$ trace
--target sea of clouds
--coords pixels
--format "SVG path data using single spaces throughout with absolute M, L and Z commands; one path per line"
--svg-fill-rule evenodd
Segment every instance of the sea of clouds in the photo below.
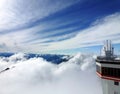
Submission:
M 96 74 L 95 69 L 95 64 L 94 57 L 93 55 L 81 54 L 80 53 L 76 55 L 68 61 L 67 62 L 63 62 L 60 64 L 54 64 L 43 59 L 44 58 L 37 57 L 36 59 L 36 57 L 28 59 L 26 58 L 25 54 L 21 53 L 17 53 L 19 54 L 15 54 L 9 57 L 0 57 L 0 94 L 102 94 L 101 84 L 100 80 Z M 6 70 L 5 71 L 6 68 L 10 68 Z

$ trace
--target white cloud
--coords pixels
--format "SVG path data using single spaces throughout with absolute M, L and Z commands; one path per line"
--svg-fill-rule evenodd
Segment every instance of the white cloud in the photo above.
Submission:
M 13 27 L 12 24 L 16 25 L 24 23 L 24 21 L 27 22 L 34 20 L 36 20 L 40 17 L 41 18 L 46 16 L 50 14 L 60 10 L 64 8 L 69 6 L 69 5 L 73 4 L 74 0 L 71 0 L 67 5 L 67 1 L 65 1 L 65 5 L 63 4 L 63 0 L 60 0 L 59 4 L 56 4 L 53 7 L 53 3 L 47 0 L 45 1 L 39 0 L 39 4 L 40 2 L 44 2 L 44 4 L 40 6 L 37 1 L 31 1 L 31 0 L 24 2 L 24 0 L 11 0 L 13 1 L 5 0 L 1 0 L 0 7 L 0 13 L 2 17 L 0 17 L 0 37 L 0 50 L 1 52 L 5 51 L 20 52 L 28 52 L 41 53 L 45 53 L 49 51 L 56 50 L 72 49 L 76 48 L 92 46 L 96 45 L 100 45 L 104 40 L 109 39 L 113 41 L 113 43 L 120 43 L 120 38 L 119 34 L 120 30 L 120 13 L 113 14 L 106 17 L 102 19 L 100 19 L 95 22 L 88 28 L 81 31 L 78 31 L 79 33 L 74 32 L 66 35 L 67 34 L 57 37 L 43 38 L 41 37 L 49 36 L 54 34 L 63 33 L 72 29 L 74 29 L 73 27 L 61 30 L 56 30 L 51 32 L 41 33 L 41 31 L 43 31 L 47 28 L 49 28 L 55 24 L 50 24 L 50 26 L 46 27 L 47 24 L 43 24 L 30 28 L 22 30 L 19 30 L 14 32 L 10 32 L 4 33 L 4 31 L 1 31 L 3 29 L 9 29 Z M 48 13 L 49 14 L 37 12 L 43 9 L 42 11 L 48 11 Z M 29 13 L 31 10 L 35 12 L 36 15 L 30 14 Z M 44 43 L 45 42 L 43 41 L 48 41 L 50 40 L 54 41 L 49 43 Z M 50 5 L 49 8 L 48 8 L 44 6 Z M 39 34 L 35 33 L 40 30 Z M 67 40 L 63 40 L 62 39 L 66 39 L 64 38 L 68 38 Z M 39 7 L 41 7 L 37 10 L 35 9 Z M 29 5 L 27 8 L 24 7 Z M 22 14 L 21 13 L 21 12 L 26 12 Z M 34 2 L 30 4 L 29 4 L 30 2 Z M 56 41 L 58 40 L 62 40 L 62 41 Z M 69 37 L 72 37 L 70 40 Z M 80 0 L 76 0 L 76 2 L 78 1 Z M 44 42 L 42 43 L 38 43 L 40 42 Z M 58 2 L 55 0 L 56 3 Z M 24 6 L 23 7 L 19 7 L 22 6 Z M 29 14 L 30 18 L 28 16 Z M 6 3 L 6 7 L 5 5 Z
M 14 31 L 14 29 L 20 28 L 25 25 L 31 24 L 32 22 L 50 15 L 67 7 L 81 0 L 52 0 L 54 1 L 46 0 L 26 0 L 28 1 L 20 0 L 10 0 L 12 1 L 6 0 L 0 0 L 0 38 L 1 36 L 0 44 L 0 50 L 1 52 L 6 51 L 4 52 L 8 51 L 17 52 L 21 51 L 26 52 L 37 52 L 41 49 L 43 52 L 44 48 L 43 46 L 40 46 L 45 44 L 38 44 L 36 45 L 32 44 L 32 45 L 28 42 L 27 44 L 27 41 L 33 40 L 30 42 L 33 43 L 35 38 L 40 38 L 36 41 L 40 42 L 46 40 L 50 40 L 48 39 L 43 39 L 40 37 L 48 36 L 46 35 L 56 34 L 56 32 L 49 33 L 38 35 L 36 33 L 37 31 L 41 31 L 45 29 L 46 27 L 46 23 L 44 26 L 44 23 L 41 25 L 30 28 L 27 28 L 23 30 L 18 30 Z M 62 37 L 65 38 L 72 35 L 66 35 Z M 57 38 L 51 38 L 51 40 L 55 40 Z M 58 40 L 61 39 L 59 36 Z M 13 32 L 12 30 L 13 28 Z M 27 23 L 29 24 L 26 24 Z
M 26 31 L 27 32 L 20 31 L 22 32 L 13 32 L 4 34 L 0 34 L 1 39 L 0 42 L 1 45 L 0 48 L 1 53 L 3 51 L 10 51 L 15 52 L 20 50 L 21 52 L 22 48 L 22 45 L 24 41 L 25 41 L 30 37 L 31 33 Z
M 23 61 L 22 59 L 18 59 L 17 60 L 17 61 L 12 63 L 12 65 L 10 65 L 10 70 L 8 70 L 2 73 L 0 73 L 0 93 L 3 94 L 46 94 L 88 94 L 102 94 L 101 85 L 99 79 L 98 79 L 96 74 L 95 71 L 94 61 L 92 55 L 88 55 L 78 54 L 66 63 L 64 62 L 59 65 L 55 65 L 49 62 L 48 62 L 41 58 L 33 58 L 26 60 L 24 59 L 24 54 L 19 53 L 21 54 L 16 54 L 11 57 L 15 57 L 11 59 L 20 58 L 18 57 L 22 58 L 23 56 Z M 8 58 L 0 58 L 2 64 L 0 65 L 1 66 L 2 66 L 3 62 L 6 62 L 9 66 L 9 63 L 11 63 Z M 89 63 L 89 65 L 83 68 L 82 67 L 86 62 L 87 60 Z M 75 62 L 80 62 L 76 64 Z M 0 66 L 0 70 L 1 70 L 1 68 Z
M 79 1 L 81 0 L 78 0 L 51 0 L 53 1 L 47 0 L 25 0 L 27 1 L 23 0 L 0 0 L 0 30 L 1 32 L 5 30 L 8 30 L 12 28 L 16 28 L 16 27 L 18 28 L 22 26 L 23 25 L 25 25 L 25 23 L 30 23 L 39 19 L 43 18 L 52 14 L 69 6 Z
M 52 43 L 48 48 L 48 50 L 57 49 L 57 50 L 64 49 L 69 49 L 83 47 L 98 45 L 99 45 L 105 40 L 109 39 L 113 41 L 113 43 L 120 43 L 120 35 L 119 37 L 120 33 L 120 13 L 116 13 L 116 14 L 111 15 L 99 20 L 100 21 L 95 22 L 94 25 L 93 25 L 89 28 L 82 31 L 79 31 L 81 32 L 74 37 L 74 38 L 66 40 L 65 41 Z

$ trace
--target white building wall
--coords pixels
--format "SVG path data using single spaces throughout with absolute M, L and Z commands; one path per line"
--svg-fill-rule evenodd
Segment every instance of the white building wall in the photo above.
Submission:
M 96 65 L 103 67 L 114 68 L 120 68 L 120 64 L 101 64 L 98 62 L 96 62 Z
M 120 94 L 120 83 L 119 81 L 119 85 L 114 85 L 114 81 L 112 80 L 101 79 L 102 84 L 103 94 Z

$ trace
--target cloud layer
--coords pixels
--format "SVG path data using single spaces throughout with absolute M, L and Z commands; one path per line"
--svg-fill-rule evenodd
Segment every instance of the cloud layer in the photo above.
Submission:
M 21 54 L 16 54 L 12 56 L 9 58 L 1 58 L 1 64 L 0 66 L 4 66 L 5 69 L 5 61 L 6 63 L 6 67 L 10 66 L 9 67 L 10 69 L 4 72 L 0 73 L 0 93 L 3 94 L 26 94 L 26 93 L 33 94 L 41 94 L 39 93 L 46 94 L 90 94 L 102 94 L 100 81 L 99 80 L 96 75 L 95 71 L 94 60 L 92 56 L 93 55 L 90 55 L 78 54 L 67 62 L 64 62 L 58 65 L 55 65 L 42 59 L 43 58 L 37 58 L 25 59 L 24 54 L 20 53 Z M 0 67 L 0 69 L 1 71 L 3 67 Z

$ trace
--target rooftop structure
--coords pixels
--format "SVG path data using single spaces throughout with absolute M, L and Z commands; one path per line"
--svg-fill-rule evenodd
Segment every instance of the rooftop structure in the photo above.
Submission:
M 104 94 L 120 94 L 120 84 L 119 86 L 120 82 L 120 60 L 116 58 L 118 57 L 115 55 L 114 54 L 114 48 L 111 42 L 112 41 L 107 40 L 104 45 L 102 49 L 101 55 L 96 58 L 96 72 L 100 78 L 102 83 L 103 93 Z

